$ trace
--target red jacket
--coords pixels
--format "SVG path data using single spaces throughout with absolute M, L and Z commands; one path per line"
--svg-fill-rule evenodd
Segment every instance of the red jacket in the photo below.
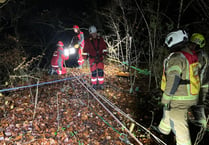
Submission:
M 66 57 L 64 54 L 64 49 L 62 47 L 58 47 L 58 48 L 53 54 L 51 61 L 51 66 L 56 69 L 57 68 L 58 69 L 59 67 L 62 71 L 63 68 L 63 66 L 64 60 L 70 59 L 69 58 L 69 56 Z
M 85 42 L 85 46 L 83 52 L 88 54 L 90 58 L 94 58 L 98 57 L 100 59 L 98 60 L 103 60 L 103 55 L 106 55 L 107 53 L 107 48 L 103 38 L 99 36 L 95 39 L 94 39 L 91 37 L 88 38 Z M 99 45 L 98 43 L 99 41 Z

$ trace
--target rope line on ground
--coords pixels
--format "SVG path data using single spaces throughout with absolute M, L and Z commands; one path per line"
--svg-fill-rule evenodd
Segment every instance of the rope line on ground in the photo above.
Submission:
M 76 94 L 77 98 L 81 104 L 86 106 L 96 114 L 102 121 L 110 127 L 117 133 L 120 135 L 119 138 L 120 140 L 129 145 L 134 145 L 132 144 L 131 143 L 128 138 L 127 134 L 123 133 L 121 133 L 115 128 L 110 124 L 101 116 L 91 107 L 88 105 L 90 104 L 86 105 Z M 75 76 L 76 76 L 73 72 L 72 74 Z M 80 82 L 79 82 L 80 84 L 82 83 Z M 73 86 L 72 86 L 73 88 L 75 87 Z
M 71 80 L 76 78 L 77 77 L 82 77 L 86 75 L 89 75 L 87 74 L 78 76 L 74 77 L 76 76 L 60 79 L 51 81 L 39 83 L 40 84 L 35 83 L 37 84 L 33 84 L 22 86 L 10 88 L 7 88 L 0 90 L 0 93 L 4 92 L 17 90 L 22 89 L 29 88 L 33 87 L 46 85 L 60 82 L 65 81 Z
M 159 142 L 157 143 L 160 143 L 164 145 L 168 145 L 165 143 L 152 133 L 151 132 L 151 131 L 146 128 L 142 125 L 140 124 L 132 118 L 127 114 L 124 112 L 119 108 L 115 105 L 109 100 L 105 97 L 100 94 L 96 91 L 95 90 L 95 94 L 99 97 L 111 107 L 122 115 L 128 119 L 133 122 L 141 128 L 147 132 L 154 138 L 157 139 L 155 140 Z M 90 84 L 89 85 L 86 81 L 82 80 L 88 87 L 91 87 Z
M 82 81 L 78 78 L 77 79 L 84 88 L 91 94 L 102 107 L 116 120 L 129 134 L 139 145 L 143 145 L 133 134 L 129 131 L 123 123 L 121 123 L 121 122 L 108 108 L 97 98 L 95 94 L 93 94 L 92 90 L 91 92 L 89 88 L 84 85 L 84 83 L 86 84 L 86 82 L 80 82 Z M 96 93 L 96 90 L 95 91 Z

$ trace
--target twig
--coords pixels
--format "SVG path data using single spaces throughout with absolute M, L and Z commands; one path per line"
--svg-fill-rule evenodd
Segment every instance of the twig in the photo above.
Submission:
M 19 76 L 13 75 L 8 76 L 11 78 L 23 78 L 24 77 L 31 78 L 39 80 L 39 78 L 33 76 L 27 75 L 21 75 Z
M 28 68 L 26 67 L 30 66 L 31 63 L 40 59 L 41 57 L 42 59 L 44 54 L 41 55 L 39 55 L 35 57 L 31 57 L 33 58 L 29 61 L 27 63 L 25 60 L 15 68 L 13 70 L 15 71 L 19 69 Z M 25 62 L 26 62 L 26 63 L 25 64 Z
M 177 28 L 181 27 L 180 26 L 180 23 L 182 11 L 183 3 L 184 0 L 180 0 L 180 5 L 179 10 L 178 21 Z
M 2 8 L 6 5 L 7 5 L 10 0 L 4 0 L 7 1 L 3 3 L 0 7 L 1 8 Z
M 38 89 L 39 79 L 37 82 L 36 92 L 35 101 L 35 105 L 34 109 L 33 118 L 32 124 L 33 124 L 34 118 L 35 118 L 37 105 L 38 99 Z
M 56 130 L 59 130 L 59 117 L 60 119 L 59 114 L 59 94 L 58 93 L 56 94 L 57 100 L 57 121 L 58 127 L 57 125 L 58 129 Z

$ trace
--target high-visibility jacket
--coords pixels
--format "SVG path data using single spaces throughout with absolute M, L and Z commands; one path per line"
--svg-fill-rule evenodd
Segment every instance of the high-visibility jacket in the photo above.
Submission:
M 164 70 L 161 83 L 161 88 L 163 92 L 162 103 L 166 104 L 170 103 L 171 107 L 180 107 L 182 108 L 194 105 L 197 103 L 198 96 L 200 88 L 200 80 L 198 72 L 199 70 L 199 64 L 197 55 L 194 51 L 190 51 L 190 49 L 186 48 L 178 52 L 175 52 L 171 53 L 169 57 L 165 59 L 164 64 Z M 175 83 L 175 76 L 179 76 L 181 79 L 177 89 L 173 96 L 170 93 Z
M 63 67 L 64 60 L 70 59 L 69 58 L 69 56 L 65 56 L 64 53 L 64 49 L 62 47 L 58 47 L 58 49 L 54 52 L 51 60 L 51 64 L 52 68 L 56 70 L 58 74 L 65 74 L 66 72 L 66 70 L 64 66 Z

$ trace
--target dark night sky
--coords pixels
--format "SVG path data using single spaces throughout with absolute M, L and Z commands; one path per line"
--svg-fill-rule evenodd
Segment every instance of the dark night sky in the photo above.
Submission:
M 118 1 L 116 0 L 26 0 L 26 6 L 24 7 L 28 7 L 31 11 L 28 15 L 28 17 L 34 17 L 39 14 L 44 10 L 48 10 L 56 15 L 59 15 L 60 18 L 64 18 L 67 19 L 70 15 L 79 16 L 80 16 L 85 13 L 86 15 L 82 17 L 85 17 L 96 13 L 94 11 L 98 11 L 106 7 L 110 6 L 112 1 Z M 178 15 L 179 5 L 180 0 L 175 1 L 173 0 L 160 0 L 160 11 L 164 13 L 169 17 L 175 22 L 177 22 Z M 200 9 L 202 9 L 194 2 L 197 2 L 197 0 L 192 1 L 194 4 L 187 9 L 182 15 L 181 23 L 189 23 L 198 20 L 202 15 L 204 18 L 203 14 Z M 138 2 L 143 9 L 147 7 L 143 7 L 143 5 L 145 5 L 146 1 L 138 0 Z M 189 0 L 184 0 L 184 8 L 191 1 Z M 198 9 L 198 12 L 194 10 L 195 6 L 197 11 Z M 134 0 L 131 1 L 134 3 Z M 157 1 L 154 3 L 157 4 Z
M 55 22 L 57 18 L 61 20 L 64 24 L 65 27 L 72 27 L 73 24 L 77 24 L 83 27 L 87 28 L 90 24 L 94 24 L 97 25 L 97 22 L 95 18 L 96 12 L 94 11 L 99 11 L 103 9 L 105 7 L 111 6 L 111 2 L 114 1 L 118 1 L 116 0 L 26 0 L 26 4 L 22 7 L 22 11 L 25 8 L 29 9 L 30 11 L 25 14 L 22 18 L 22 23 L 33 21 L 33 22 L 40 17 L 41 13 L 46 11 L 50 12 L 49 16 L 51 17 L 51 21 L 55 20 Z M 175 1 L 173 0 L 160 0 L 160 12 L 163 13 L 169 17 L 173 22 L 177 23 L 178 14 L 179 10 L 179 4 L 180 0 Z M 194 0 L 192 5 L 182 14 L 181 22 L 181 26 L 182 25 L 198 21 L 201 21 L 202 17 L 204 17 L 204 15 L 200 9 L 200 7 L 196 4 L 197 0 Z M 148 0 L 146 1 L 138 0 L 139 5 L 140 4 L 141 8 L 145 10 L 145 13 L 147 8 L 146 4 Z M 189 0 L 184 0 L 184 8 L 191 1 Z M 84 22 L 80 21 L 81 18 L 88 18 L 86 17 L 91 17 Z M 12 1 L 8 3 L 11 3 L 16 0 L 10 0 Z M 157 5 L 157 1 L 153 4 Z M 156 5 L 154 10 L 156 11 Z M 99 16 L 102 21 L 102 17 Z M 134 3 L 134 0 L 131 1 Z M 100 29 L 103 29 L 103 25 L 102 28 Z M 44 20 L 43 17 L 42 20 Z M 19 2 L 21 1 L 16 1 Z M 149 2 L 152 3 L 154 2 Z M 5 8 L 7 7 L 6 5 Z M 10 18 L 5 18 L 8 19 Z M 167 21 L 169 20 L 164 20 Z M 47 22 L 50 23 L 52 22 Z M 101 23 L 100 26 L 101 28 Z M 197 27 L 198 29 L 198 24 Z

